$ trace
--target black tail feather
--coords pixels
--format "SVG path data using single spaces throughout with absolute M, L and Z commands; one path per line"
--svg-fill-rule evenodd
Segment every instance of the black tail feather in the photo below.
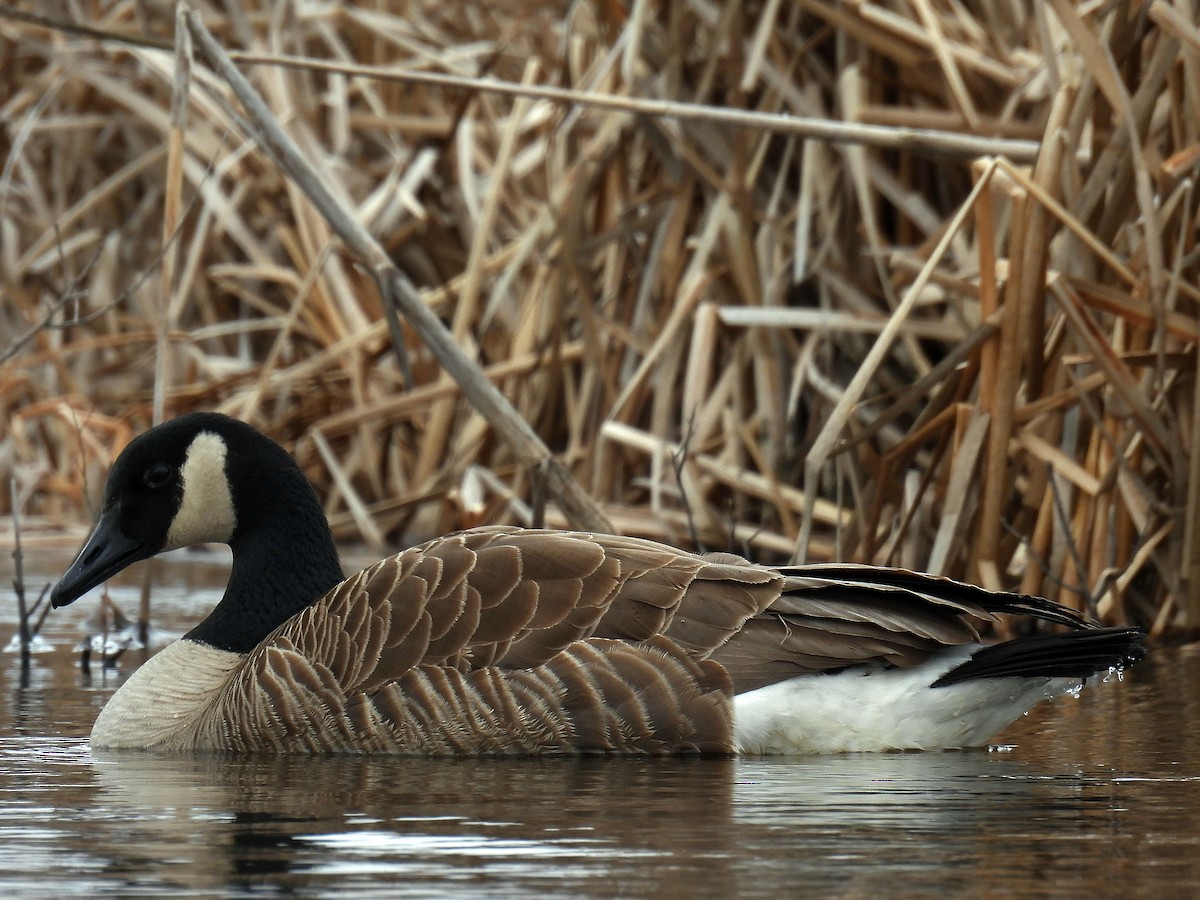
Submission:
M 1072 632 L 1029 636 L 985 647 L 933 683 L 933 687 L 947 686 L 969 680 L 988 677 L 1035 676 L 1084 678 L 1099 672 L 1130 666 L 1141 660 L 1145 654 L 1144 631 L 1136 628 L 1099 628 Z
M 1082 613 L 1042 597 L 1002 591 L 993 591 L 945 577 L 896 568 L 844 563 L 829 563 L 780 568 L 780 572 L 811 578 L 823 578 L 829 581 L 828 593 L 852 596 L 865 585 L 875 585 L 881 588 L 908 591 L 920 597 L 939 598 L 958 604 L 971 604 L 991 614 L 1023 615 L 1077 629 L 1091 628 L 1092 624 Z

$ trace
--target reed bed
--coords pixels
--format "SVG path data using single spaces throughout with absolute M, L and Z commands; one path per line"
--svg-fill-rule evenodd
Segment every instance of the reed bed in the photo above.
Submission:
M 498 388 L 613 528 L 686 546 L 733 549 L 766 561 L 840 558 L 901 565 L 1050 596 L 1104 619 L 1179 634 L 1200 626 L 1200 412 L 1196 169 L 1200 159 L 1200 34 L 1194 2 L 952 3 L 939 0 L 445 5 L 431 2 L 283 4 L 192 4 L 330 195 L 448 329 L 459 352 Z M 386 548 L 484 521 L 571 523 L 537 459 L 479 412 L 410 324 L 391 334 L 378 273 L 274 149 L 169 4 L 80 1 L 60 6 L 18 2 L 0 22 L 0 407 L 0 483 L 18 485 L 0 504 L 34 535 L 88 519 L 105 470 L 130 436 L 160 418 L 207 408 L 250 420 L 289 446 L 323 495 L 337 537 Z

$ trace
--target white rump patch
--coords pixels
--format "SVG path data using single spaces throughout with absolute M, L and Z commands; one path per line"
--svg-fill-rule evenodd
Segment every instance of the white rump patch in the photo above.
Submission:
M 899 750 L 929 750 L 983 746 L 998 732 L 1036 704 L 1080 688 L 1081 678 L 1001 677 L 974 679 L 944 687 L 929 687 L 937 678 L 964 662 L 982 646 L 973 644 L 944 650 L 922 664 L 908 669 L 859 666 L 828 674 L 801 676 L 735 696 L 736 745 L 740 753 L 753 755 L 823 753 Z
M 164 549 L 169 550 L 201 543 L 228 543 L 236 527 L 236 513 L 225 467 L 227 447 L 223 439 L 215 433 L 201 432 L 193 440 L 189 447 L 180 473 L 183 489 L 180 506 L 169 528 Z

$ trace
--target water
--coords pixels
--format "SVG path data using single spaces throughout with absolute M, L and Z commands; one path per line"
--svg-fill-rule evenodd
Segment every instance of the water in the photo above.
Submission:
M 1200 675 L 1200 655 L 1163 650 L 1116 682 L 1043 706 L 1003 735 L 1004 750 L 923 754 L 884 754 L 776 760 L 439 760 L 92 754 L 85 739 L 97 712 L 120 680 L 93 667 L 90 685 L 83 680 L 73 648 L 97 601 L 92 596 L 51 615 L 43 631 L 53 650 L 35 657 L 28 686 L 21 689 L 17 657 L 0 655 L 0 869 L 7 892 L 21 895 L 238 896 L 523 897 L 706 897 L 995 895 L 1056 896 L 1187 895 L 1200 890 L 1200 698 L 1190 689 Z M 226 564 L 193 555 L 154 562 L 155 620 L 166 631 L 181 632 L 220 596 Z M 30 559 L 33 583 L 53 578 L 67 559 Z M 129 614 L 137 608 L 138 588 L 114 588 L 113 598 Z M 0 608 L 0 647 L 16 627 L 12 602 Z M 130 672 L 143 654 L 130 651 L 121 668 Z

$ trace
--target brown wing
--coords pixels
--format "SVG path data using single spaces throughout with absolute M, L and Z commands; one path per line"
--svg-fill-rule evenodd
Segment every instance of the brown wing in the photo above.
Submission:
M 465 671 L 496 665 L 507 669 L 532 668 L 547 662 L 575 641 L 594 636 L 639 642 L 663 634 L 698 659 L 705 657 L 737 631 L 748 618 L 766 609 L 778 596 L 782 578 L 761 566 L 719 564 L 651 542 L 621 537 L 494 527 L 460 533 L 407 550 L 351 578 L 299 619 L 289 632 L 311 634 L 320 619 L 339 621 L 338 633 L 310 645 L 315 659 L 324 659 L 347 689 L 372 690 L 418 665 L 441 665 Z
M 461 533 L 412 548 L 356 574 L 282 627 L 250 655 L 226 692 L 241 698 L 229 708 L 244 710 L 240 724 L 213 742 L 236 750 L 261 745 L 274 749 L 465 753 L 582 749 L 630 752 L 731 751 L 731 683 L 722 668 L 704 658 L 779 595 L 780 575 L 748 564 L 729 566 L 637 539 L 496 527 Z
M 456 534 L 404 551 L 350 578 L 289 622 L 249 655 L 227 693 L 241 698 L 222 715 L 242 714 L 222 735 L 219 716 L 208 725 L 214 746 L 432 753 L 585 751 L 658 752 L 731 749 L 731 695 L 793 676 L 871 662 L 903 666 L 919 663 L 944 646 L 976 640 L 975 625 L 1000 612 L 1023 612 L 1061 621 L 1069 615 L 1053 604 L 1039 608 L 961 585 L 893 570 L 823 566 L 773 570 L 727 555 L 703 557 L 633 538 L 493 527 Z

